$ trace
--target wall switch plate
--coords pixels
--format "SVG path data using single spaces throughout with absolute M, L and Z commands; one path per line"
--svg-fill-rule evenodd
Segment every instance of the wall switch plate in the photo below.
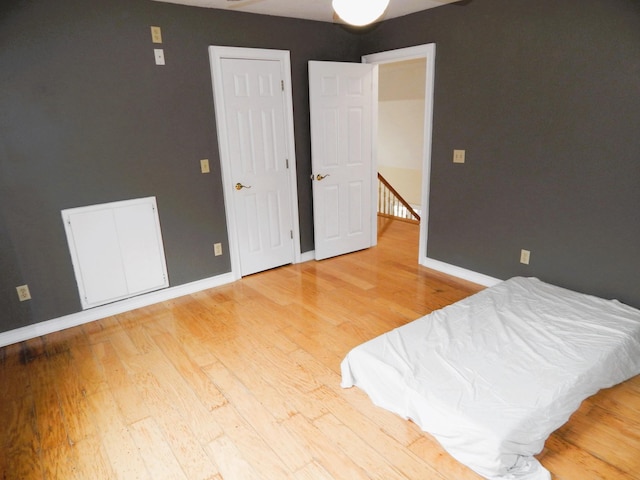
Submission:
M 32 299 L 31 298 L 30 292 L 28 286 L 28 285 L 17 286 L 16 288 L 20 302 L 24 301 Z
M 157 44 L 161 44 L 162 43 L 162 39 L 161 28 L 158 26 L 152 26 L 150 27 L 151 31 L 152 42 Z
M 454 150 L 453 153 L 453 163 L 465 163 L 465 155 L 466 151 L 464 150 Z
M 210 173 L 209 159 L 203 159 L 201 160 L 200 161 L 201 173 L 205 174 L 206 173 Z
M 222 244 L 220 243 L 215 243 L 214 246 L 214 254 L 215 256 L 219 256 L 222 255 Z
M 528 250 L 522 249 L 521 252 L 520 259 L 520 263 L 528 265 L 530 260 L 530 251 Z
M 154 49 L 154 53 L 155 61 L 156 65 L 165 65 L 165 60 L 164 53 L 163 49 Z

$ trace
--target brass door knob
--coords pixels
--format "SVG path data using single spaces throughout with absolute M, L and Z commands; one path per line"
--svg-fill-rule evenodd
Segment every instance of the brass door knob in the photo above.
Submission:
M 251 186 L 245 186 L 240 183 L 236 183 L 235 188 L 236 190 L 240 190 L 244 188 L 251 188 Z

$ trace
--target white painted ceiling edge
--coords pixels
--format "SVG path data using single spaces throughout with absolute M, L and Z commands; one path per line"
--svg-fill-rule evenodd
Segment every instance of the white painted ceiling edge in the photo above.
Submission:
M 267 15 L 314 20 L 328 22 L 335 22 L 334 12 L 330 0 L 195 0 L 154 0 L 170 3 L 218 9 L 231 10 Z M 458 1 L 459 0 L 391 0 L 385 13 L 380 20 L 384 20 L 398 17 L 440 6 Z

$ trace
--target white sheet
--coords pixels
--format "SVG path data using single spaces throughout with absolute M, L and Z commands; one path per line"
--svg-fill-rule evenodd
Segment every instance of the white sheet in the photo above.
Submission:
M 357 386 L 365 391 L 374 403 L 416 423 L 425 431 L 433 435 L 453 457 L 488 479 L 549 479 L 550 475 L 533 456 L 539 453 L 549 435 L 567 421 L 583 400 L 603 388 L 612 386 L 640 373 L 640 311 L 620 303 L 574 292 L 544 283 L 537 279 L 515 277 L 369 341 L 353 349 L 342 362 L 342 388 Z

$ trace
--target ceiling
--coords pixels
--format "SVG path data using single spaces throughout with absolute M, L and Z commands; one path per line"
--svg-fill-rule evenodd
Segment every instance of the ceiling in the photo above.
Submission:
M 238 11 L 261 14 L 297 18 L 329 22 L 335 22 L 334 14 L 331 4 L 331 0 L 154 0 L 171 3 L 203 7 Z M 390 4 L 381 20 L 393 18 L 455 2 L 456 0 L 390 0 Z

